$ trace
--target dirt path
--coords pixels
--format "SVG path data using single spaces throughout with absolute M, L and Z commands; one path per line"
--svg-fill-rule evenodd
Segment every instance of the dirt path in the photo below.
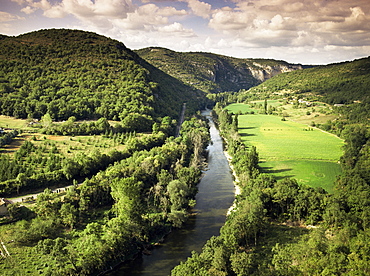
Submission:
M 37 196 L 44 192 L 38 192 L 40 193 L 36 193 L 24 195 L 20 196 L 21 197 L 7 198 L 7 201 L 8 199 L 11 203 L 15 203 L 19 202 L 21 203 L 23 202 L 32 200 L 36 200 Z M 70 188 L 74 186 L 75 185 L 68 185 L 68 186 L 57 188 L 50 190 L 54 193 L 59 193 L 67 191 Z M 82 184 L 78 184 L 78 186 L 80 185 Z

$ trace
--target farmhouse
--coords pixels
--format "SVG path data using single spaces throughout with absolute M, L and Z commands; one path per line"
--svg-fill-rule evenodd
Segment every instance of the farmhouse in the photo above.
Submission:
M 3 198 L 0 198 L 0 216 L 3 216 L 8 215 L 8 211 L 7 206 L 10 202 L 7 200 Z

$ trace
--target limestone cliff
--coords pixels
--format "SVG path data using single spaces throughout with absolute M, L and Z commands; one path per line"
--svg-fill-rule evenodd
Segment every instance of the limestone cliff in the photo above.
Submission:
M 259 84 L 276 75 L 282 73 L 302 69 L 302 65 L 292 64 L 282 61 L 266 59 L 240 59 L 209 53 L 197 52 L 181 53 L 162 48 L 147 48 L 136 51 L 140 56 L 147 61 L 168 74 L 197 89 L 207 93 L 215 93 L 225 91 L 238 91 L 241 89 L 248 89 Z

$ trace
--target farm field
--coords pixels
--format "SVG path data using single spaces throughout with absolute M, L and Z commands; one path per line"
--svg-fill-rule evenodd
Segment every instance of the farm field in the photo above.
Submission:
M 333 135 L 300 123 L 288 120 L 283 122 L 280 117 L 271 115 L 257 114 L 251 115 L 238 115 L 239 127 L 238 131 L 243 141 L 248 145 L 256 146 L 261 161 L 260 165 L 263 171 L 274 174 L 279 179 L 287 177 L 295 177 L 300 184 L 307 184 L 314 187 L 322 187 L 331 192 L 333 183 L 340 171 L 339 159 L 342 154 L 342 149 L 343 141 L 337 137 Z M 243 107 L 240 104 L 228 106 L 228 109 L 235 113 Z M 251 107 L 245 106 L 246 110 Z

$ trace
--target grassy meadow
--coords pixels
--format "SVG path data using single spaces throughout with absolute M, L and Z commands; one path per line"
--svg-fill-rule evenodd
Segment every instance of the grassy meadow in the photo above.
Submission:
M 256 146 L 261 161 L 260 165 L 262 170 L 268 173 L 272 173 L 279 179 L 287 177 L 293 177 L 297 179 L 299 183 L 306 184 L 315 187 L 319 186 L 325 188 L 328 192 L 332 191 L 332 185 L 340 171 L 339 159 L 342 154 L 342 149 L 343 141 L 335 136 L 304 124 L 289 120 L 282 121 L 279 116 L 256 114 L 238 115 L 239 126 L 238 131 L 241 136 L 243 141 L 248 145 Z M 239 112 L 243 113 L 252 111 L 250 105 L 244 104 L 232 104 L 226 108 L 235 113 Z

